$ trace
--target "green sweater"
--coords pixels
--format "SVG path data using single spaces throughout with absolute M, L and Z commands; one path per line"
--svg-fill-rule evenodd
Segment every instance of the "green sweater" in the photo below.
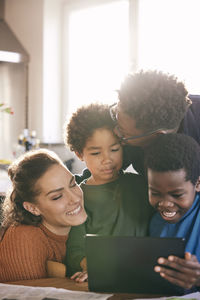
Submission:
M 84 181 L 81 185 L 84 195 L 85 210 L 86 210 L 88 217 L 85 223 L 81 225 L 73 227 L 70 232 L 67 244 L 67 253 L 65 262 L 67 266 L 67 275 L 70 276 L 76 272 L 81 271 L 80 262 L 86 256 L 85 251 L 85 242 L 84 237 L 86 233 L 116 236 L 146 236 L 148 231 L 149 222 L 153 211 L 148 201 L 147 185 L 143 178 L 137 174 L 125 173 L 120 175 L 116 181 L 101 185 L 87 185 Z

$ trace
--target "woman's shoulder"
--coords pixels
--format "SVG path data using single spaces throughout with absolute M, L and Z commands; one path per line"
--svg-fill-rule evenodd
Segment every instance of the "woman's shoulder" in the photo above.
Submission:
M 35 253 L 42 251 L 42 253 L 47 253 L 49 250 L 49 242 L 48 238 L 44 233 L 39 226 L 27 225 L 11 225 L 5 232 L 0 244 L 2 249 L 5 248 L 5 249 L 9 248 L 9 249 L 13 248 L 13 247 L 19 251 L 21 251 L 20 249 L 26 248 L 27 250 L 30 249 L 34 249 Z
M 7 229 L 5 233 L 5 237 L 19 239 L 25 239 L 31 241 L 29 240 L 37 239 L 38 241 L 38 237 L 43 238 L 41 237 L 45 235 L 39 226 L 27 225 L 19 224 L 21 225 L 12 225 Z
M 12 225 L 7 229 L 4 235 L 10 238 L 10 237 L 14 237 L 20 239 L 29 239 L 27 240 L 32 241 L 36 240 L 38 244 L 39 243 L 48 243 L 49 240 L 53 240 L 56 242 L 64 242 L 66 241 L 68 236 L 63 236 L 57 235 L 54 233 L 48 230 L 44 225 L 40 224 L 36 226 L 32 225 L 25 225 L 21 224 L 19 225 L 15 225 L 17 226 Z

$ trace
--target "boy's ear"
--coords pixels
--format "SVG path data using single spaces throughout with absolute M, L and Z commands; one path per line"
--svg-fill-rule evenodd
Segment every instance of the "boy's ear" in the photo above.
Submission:
M 23 205 L 24 209 L 28 211 L 33 214 L 33 215 L 38 216 L 41 214 L 40 211 L 35 204 L 28 202 L 23 202 Z
M 76 151 L 75 152 L 76 156 L 82 161 L 83 161 L 83 154 Z
M 196 192 L 200 192 L 200 175 L 195 186 L 195 188 Z

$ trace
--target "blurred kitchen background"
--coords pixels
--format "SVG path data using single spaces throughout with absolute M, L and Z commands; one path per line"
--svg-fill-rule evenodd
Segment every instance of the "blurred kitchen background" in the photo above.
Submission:
M 12 161 L 21 151 L 19 140 L 29 133 L 37 142 L 37 146 L 49 148 L 57 152 L 64 161 L 68 161 L 70 167 L 74 173 L 80 173 L 85 165 L 77 159 L 63 144 L 63 123 L 79 105 L 97 101 L 106 102 L 111 104 L 116 101 L 116 91 L 125 75 L 128 71 L 134 72 L 140 69 L 157 69 L 176 74 L 180 79 L 185 81 L 190 94 L 200 94 L 199 74 L 200 66 L 200 43 L 199 39 L 200 23 L 199 13 L 200 9 L 200 0 L 48 0 L 0 0 L 0 102 L 12 107 L 14 115 L 0 112 L 0 161 Z

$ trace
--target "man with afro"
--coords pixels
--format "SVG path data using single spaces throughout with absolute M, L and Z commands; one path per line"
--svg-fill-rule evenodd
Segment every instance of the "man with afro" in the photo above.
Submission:
M 173 132 L 183 133 L 193 137 L 200 145 L 200 102 L 197 96 L 188 97 L 188 92 L 182 82 L 179 82 L 175 76 L 156 71 L 141 71 L 134 74 L 129 74 L 122 83 L 118 93 L 119 102 L 110 107 L 110 113 L 112 118 L 115 122 L 115 133 L 120 137 L 124 147 L 124 160 L 123 167 L 124 169 L 131 164 L 138 173 L 144 174 L 144 149 L 156 139 L 161 134 Z

